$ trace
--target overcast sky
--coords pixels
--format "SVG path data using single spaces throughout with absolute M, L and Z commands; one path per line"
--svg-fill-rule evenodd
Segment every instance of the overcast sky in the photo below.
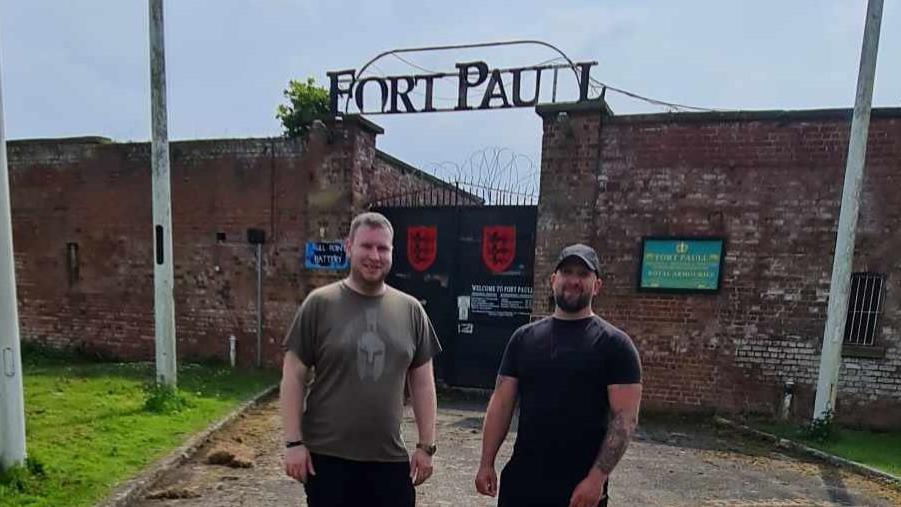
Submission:
M 662 100 L 698 106 L 727 109 L 794 109 L 852 107 L 866 7 L 866 0 L 642 1 L 431 1 L 166 0 L 165 9 L 170 139 L 276 136 L 282 132 L 274 113 L 289 79 L 313 77 L 326 86 L 326 71 L 359 67 L 384 49 L 518 39 L 540 39 L 555 45 L 576 61 L 598 61 L 592 76 L 608 84 Z M 101 135 L 121 141 L 148 141 L 150 134 L 147 0 L 5 0 L 0 3 L 0 57 L 7 138 Z M 486 146 L 507 148 L 539 163 L 541 120 L 531 109 L 486 112 L 446 113 L 370 117 L 387 131 L 378 141 L 379 148 L 414 165 L 428 168 L 441 161 L 461 163 Z M 875 85 L 874 106 L 901 106 L 901 0 L 886 0 Z M 455 62 L 481 59 L 493 67 L 532 65 L 558 56 L 546 48 L 533 46 L 405 55 L 408 61 L 433 70 L 453 71 Z M 616 113 L 659 112 L 662 108 L 608 92 L 607 99 Z M 411 74 L 419 71 L 390 57 L 379 62 L 372 73 Z

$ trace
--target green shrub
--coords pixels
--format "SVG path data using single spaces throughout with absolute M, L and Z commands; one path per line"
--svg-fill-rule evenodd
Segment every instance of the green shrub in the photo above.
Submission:
M 148 412 L 160 414 L 167 414 L 176 413 L 190 406 L 189 401 L 185 395 L 176 388 L 168 385 L 153 383 L 144 385 L 144 410 Z
M 283 93 L 289 104 L 282 104 L 278 106 L 276 116 L 281 121 L 284 128 L 284 132 L 287 137 L 298 137 L 306 134 L 312 124 L 316 120 L 325 120 L 330 116 L 329 93 L 326 89 L 316 86 L 314 79 L 310 76 L 305 83 L 297 80 L 291 80 L 287 89 Z
M 805 439 L 821 443 L 831 442 L 836 440 L 838 436 L 836 427 L 833 420 L 833 411 L 830 409 L 820 418 L 815 419 L 810 423 L 801 428 L 800 434 Z
M 28 456 L 23 465 L 14 466 L 0 471 L 0 487 L 4 487 L 15 491 L 19 493 L 30 493 L 35 492 L 38 488 L 42 479 L 46 476 L 43 463 L 35 457 Z

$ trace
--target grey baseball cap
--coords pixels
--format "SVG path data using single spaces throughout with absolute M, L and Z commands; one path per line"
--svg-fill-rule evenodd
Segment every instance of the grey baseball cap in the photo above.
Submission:
M 561 264 L 566 260 L 572 257 L 576 257 L 585 263 L 588 268 L 600 276 L 600 262 L 597 254 L 594 249 L 587 245 L 579 243 L 570 245 L 563 248 L 560 253 L 557 263 L 555 267 L 555 271 L 559 269 Z

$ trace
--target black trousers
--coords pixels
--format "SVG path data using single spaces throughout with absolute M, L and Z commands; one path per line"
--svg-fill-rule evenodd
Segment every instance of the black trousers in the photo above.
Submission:
M 329 456 L 310 453 L 316 475 L 309 475 L 304 487 L 309 507 L 357 507 L 361 506 L 384 507 L 415 507 L 415 491 L 410 478 L 410 469 L 409 462 L 360 462 Z
M 573 492 L 578 484 L 583 480 L 586 474 L 584 469 L 567 470 L 562 467 L 547 468 L 548 463 L 533 463 L 517 460 L 511 460 L 504 468 L 501 474 L 499 488 L 498 507 L 567 507 Z M 596 507 L 607 507 L 608 482 L 604 482 L 603 495 Z

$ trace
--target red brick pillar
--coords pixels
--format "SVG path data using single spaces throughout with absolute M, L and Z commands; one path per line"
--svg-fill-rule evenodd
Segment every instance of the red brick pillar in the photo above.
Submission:
M 595 203 L 597 199 L 598 187 L 601 131 L 604 117 L 610 111 L 603 102 L 554 104 L 537 107 L 536 111 L 543 119 L 542 153 L 535 260 L 535 273 L 532 312 L 537 316 L 549 314 L 553 309 L 549 281 L 557 255 L 562 247 L 570 243 L 581 242 L 594 246 L 596 225 Z

